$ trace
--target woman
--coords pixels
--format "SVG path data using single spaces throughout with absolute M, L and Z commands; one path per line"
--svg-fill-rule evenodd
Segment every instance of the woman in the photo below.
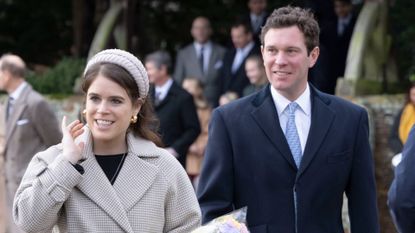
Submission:
M 147 74 L 141 62 L 131 54 L 122 50 L 112 49 L 97 53 L 88 63 L 84 72 L 83 90 L 86 94 L 86 107 L 84 114 L 87 124 L 87 129 L 77 120 L 67 125 L 65 116 L 62 122 L 63 139 L 61 143 L 35 155 L 28 167 L 15 197 L 13 214 L 15 222 L 23 230 L 29 232 L 49 232 L 56 223 L 61 232 L 189 232 L 200 224 L 200 210 L 193 189 L 185 172 L 175 158 L 165 150 L 158 147 L 160 140 L 154 130 L 152 106 L 146 99 L 149 87 Z M 82 132 L 86 134 L 85 140 L 80 139 Z
M 409 88 L 406 97 L 405 105 L 403 107 L 396 116 L 393 124 L 389 138 L 389 144 L 392 151 L 396 154 L 401 152 L 404 144 L 407 140 L 410 130 L 415 122 L 415 82 L 413 82 Z
M 193 78 L 185 78 L 182 84 L 183 88 L 190 93 L 193 97 L 197 111 L 198 116 L 200 124 L 201 132 L 193 144 L 189 148 L 186 159 L 186 169 L 189 176 L 196 190 L 198 177 L 201 169 L 204 151 L 207 144 L 208 136 L 208 126 L 210 119 L 212 110 L 203 94 L 203 88 L 202 84 L 199 79 Z
M 245 71 L 250 83 L 249 85 L 244 88 L 243 92 L 243 96 L 247 96 L 258 91 L 268 84 L 268 80 L 266 75 L 265 70 L 263 63 L 262 57 L 257 55 L 251 55 L 246 59 L 245 66 Z

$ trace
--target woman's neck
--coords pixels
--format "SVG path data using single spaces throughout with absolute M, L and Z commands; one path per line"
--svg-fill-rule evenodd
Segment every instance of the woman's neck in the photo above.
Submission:
M 114 141 L 116 140 L 107 141 L 95 140 L 94 141 L 93 150 L 94 154 L 103 155 L 107 155 L 122 154 L 126 152 L 127 152 L 127 144 L 125 139 L 121 140 Z

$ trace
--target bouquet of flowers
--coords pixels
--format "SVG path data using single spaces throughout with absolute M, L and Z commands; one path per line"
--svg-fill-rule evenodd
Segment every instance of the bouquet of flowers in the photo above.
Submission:
M 249 232 L 246 226 L 246 222 L 247 206 L 242 208 L 234 211 L 228 214 L 219 217 L 214 219 L 205 225 L 198 228 L 190 233 L 249 233 Z

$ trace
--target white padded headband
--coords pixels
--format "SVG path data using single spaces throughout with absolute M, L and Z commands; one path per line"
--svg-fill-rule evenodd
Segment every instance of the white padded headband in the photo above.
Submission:
M 132 54 L 123 50 L 117 49 L 108 49 L 100 52 L 93 56 L 88 62 L 84 71 L 84 77 L 88 70 L 91 66 L 97 63 L 110 63 L 118 65 L 127 70 L 129 74 L 133 77 L 138 87 L 140 97 L 144 99 L 147 97 L 149 89 L 149 81 L 147 73 L 141 61 L 136 57 Z

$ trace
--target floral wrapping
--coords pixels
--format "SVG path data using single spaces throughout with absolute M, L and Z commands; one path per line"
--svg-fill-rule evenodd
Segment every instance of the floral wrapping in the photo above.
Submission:
M 208 223 L 192 231 L 192 233 L 249 233 L 249 232 L 246 226 L 246 221 L 247 207 L 243 207 L 228 214 L 218 217 L 214 219 Z

